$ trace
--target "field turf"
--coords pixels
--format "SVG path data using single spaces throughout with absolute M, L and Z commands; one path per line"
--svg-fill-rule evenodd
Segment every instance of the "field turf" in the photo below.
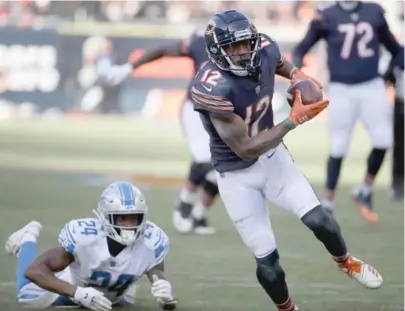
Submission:
M 57 236 L 64 223 L 71 219 L 91 216 L 102 188 L 115 179 L 131 179 L 140 174 L 155 177 L 185 177 L 189 157 L 177 123 L 131 118 L 103 118 L 105 119 L 6 121 L 0 122 L 0 201 L 2 225 L 0 231 L 3 243 L 9 234 L 32 219 L 40 220 L 45 227 L 38 244 L 41 251 L 57 244 Z M 301 223 L 291 215 L 271 206 L 272 225 L 275 231 L 282 264 L 286 272 L 292 297 L 303 311 L 392 311 L 402 309 L 404 301 L 404 220 L 403 205 L 388 201 L 389 161 L 384 166 L 375 189 L 375 204 L 381 220 L 375 227 L 365 224 L 350 200 L 350 189 L 363 178 L 364 160 L 369 150 L 368 138 L 362 130 L 357 130 L 349 156 L 345 162 L 337 202 L 337 215 L 351 253 L 373 264 L 383 275 L 385 283 L 381 289 L 372 291 L 363 288 L 336 269 L 323 247 Z M 276 310 L 256 281 L 254 259 L 243 244 L 226 215 L 219 199 L 213 208 L 210 220 L 218 230 L 217 236 L 202 237 L 176 234 L 171 225 L 172 207 L 180 189 L 178 184 L 156 184 L 151 177 L 150 182 L 140 184 L 146 195 L 150 209 L 150 219 L 162 227 L 171 237 L 171 248 L 167 263 L 167 269 L 180 302 L 178 310 L 202 311 L 206 310 L 231 311 Z M 294 159 L 313 184 L 317 192 L 321 193 L 324 176 L 324 164 L 328 146 L 327 134 L 323 126 L 311 124 L 295 130 L 286 140 Z M 3 250 L 0 257 L 0 310 L 9 311 L 23 310 L 15 301 L 15 258 L 7 256 Z M 146 280 L 142 280 L 139 285 L 137 306 L 133 308 L 142 311 L 159 309 L 151 294 Z

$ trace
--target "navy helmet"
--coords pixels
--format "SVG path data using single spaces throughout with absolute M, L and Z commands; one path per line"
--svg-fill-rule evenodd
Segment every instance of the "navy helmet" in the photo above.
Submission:
M 240 76 L 246 76 L 250 74 L 254 74 L 260 65 L 260 48 L 261 35 L 252 22 L 247 16 L 235 10 L 227 10 L 215 15 L 209 22 L 205 32 L 205 39 L 206 49 L 210 59 L 213 62 L 222 70 L 230 71 L 234 74 Z M 244 41 L 251 48 L 241 53 L 230 52 L 228 47 L 238 42 Z

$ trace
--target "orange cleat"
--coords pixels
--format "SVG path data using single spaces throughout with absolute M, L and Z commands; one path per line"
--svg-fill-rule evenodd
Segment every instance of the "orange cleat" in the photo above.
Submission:
M 380 288 L 383 282 L 383 278 L 375 268 L 368 264 L 350 255 L 349 255 L 346 261 L 337 266 L 350 277 L 356 280 L 360 283 L 366 287 L 370 289 L 375 289 Z

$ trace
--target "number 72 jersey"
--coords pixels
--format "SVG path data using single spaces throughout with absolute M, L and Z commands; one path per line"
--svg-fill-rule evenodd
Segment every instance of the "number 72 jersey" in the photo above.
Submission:
M 336 3 L 327 4 L 325 7 L 318 9 L 317 14 L 311 23 L 307 33 L 303 39 L 293 51 L 294 59 L 296 66 L 300 64 L 303 57 L 315 44 L 319 40 L 324 39 L 327 44 L 328 66 L 330 74 L 330 81 L 348 84 L 354 84 L 369 81 L 379 76 L 378 67 L 380 55 L 380 43 L 384 45 L 394 57 L 400 51 L 400 47 L 390 30 L 384 15 L 384 10 L 378 3 L 362 2 L 357 9 L 350 11 L 345 11 Z
M 211 161 L 214 168 L 219 172 L 223 172 L 241 169 L 251 166 L 257 160 L 244 160 L 237 156 L 226 144 L 221 138 L 212 124 L 209 113 L 222 114 L 237 114 L 243 119 L 247 127 L 249 135 L 253 136 L 274 126 L 273 119 L 273 114 L 271 103 L 274 91 L 275 74 L 278 67 L 284 63 L 278 46 L 276 42 L 267 36 L 262 35 L 260 55 L 261 60 L 260 73 L 256 79 L 250 76 L 243 77 L 234 75 L 230 72 L 221 70 L 211 61 L 204 65 L 199 71 L 191 83 L 190 92 L 192 100 L 194 104 L 194 110 L 199 111 L 203 123 L 206 130 L 210 136 L 210 141 Z
M 148 221 L 145 226 L 144 235 L 131 245 L 127 246 L 124 250 L 115 257 L 111 256 L 108 248 L 106 235 L 99 220 L 92 218 L 73 220 L 66 224 L 59 236 L 59 243 L 68 252 L 72 254 L 75 260 L 68 268 L 71 274 L 71 278 L 76 286 L 88 286 L 104 292 L 107 298 L 114 303 L 118 303 L 123 296 L 128 303 L 134 303 L 128 299 L 134 299 L 133 295 L 128 298 L 127 291 L 140 277 L 156 265 L 164 261 L 169 249 L 169 239 L 165 232 L 153 223 Z

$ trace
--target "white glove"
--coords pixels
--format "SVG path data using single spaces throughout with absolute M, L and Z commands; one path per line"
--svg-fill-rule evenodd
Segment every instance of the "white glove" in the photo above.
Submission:
M 97 311 L 108 311 L 112 309 L 112 304 L 110 300 L 105 297 L 103 293 L 93 288 L 89 287 L 77 287 L 75 294 L 74 299 L 83 306 L 92 310 Z
M 152 276 L 154 282 L 152 283 L 151 292 L 154 297 L 157 298 L 158 303 L 160 304 L 162 308 L 166 310 L 170 310 L 174 309 L 177 303 L 177 300 L 173 297 L 171 284 L 167 281 L 166 280 L 160 279 L 155 275 Z
M 115 66 L 112 66 L 108 71 L 105 78 L 111 85 L 118 85 L 128 77 L 129 77 L 133 70 L 133 68 L 132 64 L 127 63 L 127 64 Z

